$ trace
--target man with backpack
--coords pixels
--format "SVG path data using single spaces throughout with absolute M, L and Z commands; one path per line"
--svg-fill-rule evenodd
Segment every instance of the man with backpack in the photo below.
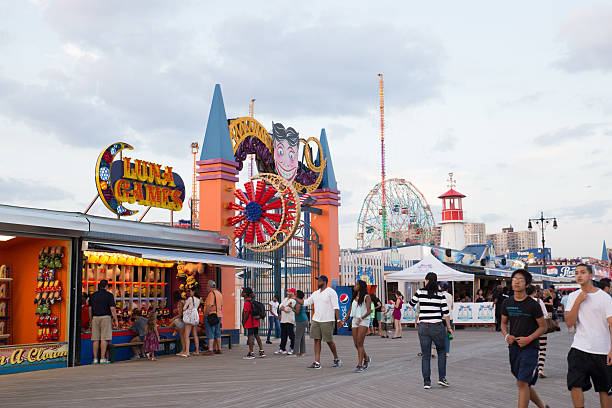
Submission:
M 243 359 L 251 360 L 256 358 L 253 351 L 254 345 L 254 337 L 259 347 L 259 357 L 264 359 L 265 355 L 259 333 L 260 319 L 264 318 L 266 313 L 265 308 L 262 304 L 254 299 L 255 297 L 253 290 L 249 287 L 245 287 L 242 291 L 242 296 L 245 299 L 242 317 L 242 322 L 243 326 L 247 331 L 249 350 L 248 354 L 243 357 Z

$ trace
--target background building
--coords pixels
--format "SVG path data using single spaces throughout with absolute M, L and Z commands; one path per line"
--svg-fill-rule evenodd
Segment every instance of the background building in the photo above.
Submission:
M 472 223 L 466 222 L 464 224 L 466 245 L 482 245 L 487 243 L 486 228 L 485 223 Z
M 433 227 L 433 240 L 431 244 L 434 246 L 440 246 L 441 238 L 441 227 L 438 225 Z
M 501 233 L 490 234 L 486 235 L 487 239 L 492 241 L 494 245 L 497 254 L 506 254 L 506 253 L 522 251 L 538 247 L 537 236 L 537 231 L 514 231 L 513 227 L 503 228 Z

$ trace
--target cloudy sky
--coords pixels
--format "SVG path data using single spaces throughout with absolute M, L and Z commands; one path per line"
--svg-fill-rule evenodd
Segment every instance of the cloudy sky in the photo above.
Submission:
M 342 199 L 340 234 L 342 247 L 353 247 L 359 208 L 369 189 L 379 180 L 378 72 L 384 73 L 386 104 L 387 175 L 408 179 L 422 191 L 436 213 L 440 209 L 437 196 L 446 190 L 447 172 L 455 172 L 458 190 L 467 195 L 464 204 L 468 221 L 485 221 L 489 233 L 511 224 L 521 230 L 540 211 L 559 218 L 559 229 L 546 235 L 555 256 L 600 256 L 602 240 L 612 241 L 612 165 L 610 159 L 612 143 L 612 2 L 563 1 L 473 2 L 352 2 L 330 7 L 329 2 L 213 2 L 44 0 L 22 1 L 0 0 L 0 135 L 3 153 L 0 160 L 0 199 L 2 203 L 82 212 L 96 193 L 93 177 L 94 162 L 105 145 L 122 140 L 137 147 L 132 156 L 173 165 L 189 185 L 191 169 L 190 142 L 202 140 L 214 85 L 221 83 L 228 117 L 247 116 L 250 98 L 256 98 L 255 117 L 267 127 L 273 120 L 294 126 L 303 137 L 318 136 L 322 127 L 327 131 Z M 167 219 L 167 212 L 152 210 L 147 220 Z M 91 212 L 101 215 L 110 214 L 98 203 Z

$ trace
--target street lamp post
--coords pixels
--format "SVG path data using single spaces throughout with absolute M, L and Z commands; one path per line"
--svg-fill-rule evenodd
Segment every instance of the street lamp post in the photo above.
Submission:
M 532 222 L 540 226 L 541 230 L 542 241 L 542 245 L 543 253 L 542 252 L 543 265 L 542 274 L 545 275 L 546 273 L 546 259 L 545 242 L 545 238 L 544 233 L 546 226 L 550 224 L 551 220 L 553 222 L 552 225 L 555 230 L 558 226 L 556 218 L 544 218 L 542 211 L 540 218 L 529 219 L 528 226 L 528 230 L 532 231 L 533 225 L 532 227 Z

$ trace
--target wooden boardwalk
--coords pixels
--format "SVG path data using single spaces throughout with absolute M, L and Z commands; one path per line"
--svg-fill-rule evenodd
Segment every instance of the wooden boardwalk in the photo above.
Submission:
M 354 374 L 356 355 L 350 337 L 336 337 L 344 367 L 331 369 L 331 355 L 326 348 L 323 352 L 323 369 L 317 371 L 307 370 L 306 366 L 312 361 L 312 345 L 309 340 L 307 357 L 301 358 L 273 355 L 273 346 L 267 347 L 268 358 L 249 361 L 241 359 L 246 349 L 241 345 L 220 356 L 180 358 L 176 357 L 162 357 L 157 362 L 132 361 L 103 366 L 87 366 L 0 376 L 0 407 L 106 407 L 278 407 L 282 405 L 328 407 L 337 408 L 355 406 L 378 407 L 515 407 L 517 394 L 514 378 L 510 375 L 506 349 L 501 335 L 484 329 L 458 330 L 452 344 L 447 371 L 451 387 L 445 390 L 434 383 L 432 390 L 423 391 L 417 334 L 414 330 L 406 330 L 402 339 L 390 340 L 372 337 L 366 338 L 366 349 L 373 356 L 374 364 L 366 373 Z M 548 378 L 539 380 L 536 387 L 541 396 L 552 408 L 573 406 L 565 384 L 566 356 L 572 339 L 567 331 L 550 335 L 546 371 Z M 596 394 L 592 391 L 586 394 L 586 406 L 599 406 Z M 437 361 L 432 359 L 432 380 L 437 379 Z

